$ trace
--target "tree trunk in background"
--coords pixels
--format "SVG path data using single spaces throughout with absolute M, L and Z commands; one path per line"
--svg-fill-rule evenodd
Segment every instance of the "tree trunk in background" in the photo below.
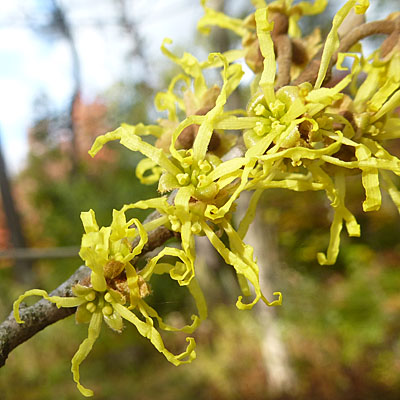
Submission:
M 130 57 L 129 63 L 132 64 L 132 61 L 135 61 L 139 60 L 142 65 L 144 71 L 148 71 L 147 72 L 144 77 L 144 81 L 149 85 L 150 83 L 148 78 L 152 75 L 149 71 L 152 71 L 152 67 L 147 58 L 143 47 L 144 41 L 141 37 L 140 33 L 138 29 L 138 22 L 133 19 L 129 11 L 129 5 L 126 0 L 116 0 L 116 4 L 118 5 L 119 15 L 119 25 L 124 29 L 126 33 L 130 35 L 131 39 L 132 50 L 129 55 Z M 131 72 L 135 71 L 132 67 Z
M 268 384 L 268 393 L 273 396 L 277 396 L 294 391 L 296 386 L 296 379 L 295 374 L 290 364 L 290 358 L 282 336 L 279 320 L 276 315 L 275 309 L 267 306 L 260 300 L 255 308 L 256 316 L 262 329 L 263 335 L 261 338 L 261 348 Z M 279 290 L 278 281 L 279 260 L 277 240 L 273 227 L 268 225 L 263 222 L 263 210 L 259 205 L 254 221 L 250 226 L 245 239 L 246 243 L 250 244 L 254 249 L 254 255 L 258 262 L 260 273 L 260 286 L 263 293 L 268 300 L 272 301 L 272 293 Z M 240 217 L 244 215 L 250 201 L 251 193 L 243 192 L 238 202 L 237 216 Z
M 52 17 L 53 19 L 52 23 L 54 28 L 67 42 L 70 50 L 72 65 L 73 93 L 72 93 L 69 106 L 67 120 L 67 127 L 70 132 L 71 156 L 72 169 L 71 170 L 71 176 L 76 175 L 78 168 L 78 156 L 79 152 L 76 134 L 76 125 L 74 117 L 74 109 L 76 104 L 79 99 L 81 91 L 81 81 L 82 81 L 79 55 L 73 34 L 73 31 L 65 12 L 58 0 L 52 0 L 53 13 Z
M 26 244 L 21 225 L 15 202 L 13 198 L 11 187 L 7 173 L 6 168 L 5 160 L 3 156 L 2 148 L 0 139 L 0 185 L 2 204 L 4 210 L 8 228 L 10 233 L 11 243 L 14 248 L 25 248 Z M 32 262 L 28 260 L 15 260 L 14 276 L 17 281 L 25 283 L 29 283 L 32 282 L 33 275 L 32 270 Z

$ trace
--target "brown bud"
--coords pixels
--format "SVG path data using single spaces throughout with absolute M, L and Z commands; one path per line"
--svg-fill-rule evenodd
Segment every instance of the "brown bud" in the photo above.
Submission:
M 199 130 L 199 125 L 193 124 L 185 128 L 184 128 L 178 138 L 179 143 L 184 149 L 188 149 L 192 147 Z M 219 147 L 220 143 L 220 139 L 219 135 L 215 132 L 213 132 L 208 148 L 208 151 L 215 151 Z M 205 106 L 199 109 L 195 113 L 195 115 L 205 115 L 215 106 L 215 102 L 214 105 Z
M 221 91 L 221 89 L 218 85 L 214 85 L 209 89 L 205 92 L 201 99 L 201 103 L 203 107 L 199 110 L 206 109 L 206 110 L 203 114 L 199 114 L 195 113 L 198 115 L 203 115 L 205 114 L 214 107 L 215 107 L 216 101 Z
M 206 115 L 211 109 L 215 107 L 215 101 L 213 105 L 205 106 L 199 109 L 195 112 L 195 115 Z
M 353 113 L 349 110 L 343 110 L 345 111 L 341 111 L 340 114 L 341 115 L 351 123 L 354 122 L 354 117 Z
M 263 64 L 264 58 L 261 52 L 258 39 L 256 39 L 251 45 L 247 47 L 245 57 L 245 62 L 254 73 L 259 73 L 263 71 Z
M 125 264 L 115 260 L 109 260 L 103 269 L 104 271 L 104 275 L 106 279 L 113 279 L 119 275 L 123 270 L 125 266 Z
M 299 65 L 305 64 L 308 60 L 308 57 L 306 49 L 302 42 L 298 39 L 294 38 L 291 40 L 292 46 L 292 60 L 294 64 Z
M 311 122 L 306 120 L 300 123 L 298 127 L 298 130 L 302 139 L 306 140 L 308 143 L 310 133 L 312 130 L 313 126 Z
M 340 160 L 348 162 L 353 161 L 356 159 L 355 154 L 355 149 L 353 146 L 343 145 L 343 143 L 340 149 L 337 153 L 333 154 L 333 156 Z
M 241 45 L 245 48 L 252 44 L 256 39 L 257 41 L 257 35 L 253 32 L 248 32 L 242 39 Z
M 219 134 L 217 132 L 213 131 L 208 147 L 208 151 L 213 151 L 217 150 L 220 145 L 221 141 Z
M 357 131 L 357 127 L 358 129 L 356 122 L 354 118 L 354 114 L 349 110 L 343 110 L 345 111 L 341 111 L 340 114 L 341 115 L 350 122 L 351 126 L 353 127 L 354 131 Z
M 178 138 L 178 141 L 183 148 L 186 149 L 190 149 L 193 145 L 194 140 L 199 128 L 198 125 L 193 124 L 183 129 Z
M 275 36 L 283 34 L 287 34 L 289 25 L 289 21 L 287 16 L 284 14 L 277 12 L 279 13 L 273 13 L 271 18 L 274 23 L 274 25 L 273 29 L 271 33 L 272 36 Z

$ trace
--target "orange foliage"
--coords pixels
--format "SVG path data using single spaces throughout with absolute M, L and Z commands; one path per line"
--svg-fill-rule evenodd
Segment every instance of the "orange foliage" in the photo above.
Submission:
M 0 249 L 7 249 L 11 247 L 10 244 L 10 236 L 7 225 L 5 217 L 3 208 L 1 206 L 0 208 Z
M 78 96 L 74 103 L 72 115 L 75 128 L 75 138 L 79 159 L 87 161 L 87 160 L 91 159 L 88 153 L 96 137 L 113 128 L 107 123 L 107 117 L 106 113 L 107 109 L 105 104 L 96 99 L 91 103 L 84 103 L 80 96 Z M 98 162 L 113 162 L 115 158 L 114 152 L 108 148 L 103 154 L 98 154 L 95 159 Z

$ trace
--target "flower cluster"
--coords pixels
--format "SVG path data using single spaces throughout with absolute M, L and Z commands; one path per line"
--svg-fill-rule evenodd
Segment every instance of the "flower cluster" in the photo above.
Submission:
M 317 253 L 319 264 L 333 264 L 338 256 L 341 231 L 344 223 L 350 236 L 360 236 L 360 227 L 345 203 L 346 177 L 359 172 L 365 190 L 364 211 L 378 210 L 381 204 L 381 182 L 400 211 L 400 194 L 393 180 L 393 175 L 400 175 L 400 160 L 386 149 L 387 141 L 400 137 L 400 119 L 396 109 L 400 104 L 400 18 L 398 14 L 391 15 L 371 32 L 398 35 L 366 58 L 359 40 L 370 34 L 368 23 L 343 32 L 339 29 L 352 12 L 363 15 L 368 7 L 368 0 L 348 0 L 334 17 L 331 29 L 323 45 L 318 31 L 303 39 L 298 23 L 301 16 L 322 13 L 328 1 L 317 0 L 312 4 L 302 2 L 295 5 L 289 0 L 278 0 L 267 5 L 264 0 L 253 0 L 256 11 L 242 21 L 211 9 L 201 0 L 206 13 L 199 23 L 199 29 L 206 34 L 213 25 L 232 30 L 242 38 L 242 48 L 221 53 L 211 53 L 203 63 L 187 52 L 178 58 L 166 46 L 172 42 L 165 39 L 161 51 L 182 68 L 182 72 L 173 78 L 167 90 L 156 95 L 155 106 L 166 115 L 154 125 L 122 125 L 115 130 L 97 138 L 89 153 L 94 157 L 107 142 L 117 140 L 131 151 L 139 152 L 145 157 L 137 166 L 136 173 L 143 185 L 158 182 L 159 197 L 127 205 L 114 212 L 112 226 L 99 229 L 92 210 L 81 215 L 85 230 L 80 255 L 91 270 L 90 281 L 75 285 L 72 298 L 49 297 L 43 290 L 30 290 L 20 297 L 15 304 L 16 319 L 20 322 L 17 308 L 24 297 L 39 294 L 60 307 L 78 307 L 76 318 L 78 322 L 89 322 L 89 334 L 72 360 L 72 372 L 79 389 L 86 397 L 93 393 L 79 384 L 79 366 L 91 349 L 98 336 L 103 319 L 112 330 L 121 331 L 124 320 L 131 322 L 173 365 L 189 362 L 195 357 L 193 338 L 188 338 L 189 344 L 185 352 L 177 356 L 166 350 L 158 330 L 154 326 L 155 319 L 160 329 L 193 332 L 207 313 L 204 297 L 196 280 L 196 236 L 206 236 L 227 264 L 235 269 L 242 292 L 236 304 L 239 309 L 251 309 L 260 299 L 269 306 L 281 304 L 281 294 L 275 291 L 276 299 L 269 302 L 260 288 L 258 266 L 251 247 L 244 239 L 261 195 L 267 188 L 283 188 L 295 191 L 324 191 L 333 209 L 330 242 L 326 253 Z M 156 311 L 146 303 L 151 275 L 166 273 L 181 286 L 186 286 L 195 300 L 199 312 L 192 324 L 179 329 L 166 325 Z M 180 238 L 180 248 L 166 246 L 138 272 L 134 262 L 142 253 L 150 231 L 161 227 L 171 230 Z M 230 110 L 226 107 L 229 98 L 242 81 L 242 58 L 255 74 L 246 108 Z M 254 191 L 248 210 L 236 229 L 234 225 L 236 202 L 243 191 Z M 143 224 L 136 219 L 126 220 L 126 212 L 133 209 L 154 209 L 160 217 Z M 220 71 L 219 83 L 207 84 L 204 72 L 209 69 Z M 161 261 L 165 255 L 176 259 L 175 264 Z M 242 139 L 244 144 L 240 153 L 233 151 Z M 253 294 L 254 298 L 246 302 L 242 299 Z M 144 136 L 154 137 L 154 141 L 144 140 Z
M 133 218 L 127 221 L 125 214 L 130 208 L 144 208 L 148 206 L 139 203 L 125 206 L 121 211 L 114 210 L 111 227 L 98 227 L 93 210 L 82 212 L 81 217 L 85 231 L 82 240 L 80 256 L 91 270 L 91 278 L 72 287 L 73 297 L 49 296 L 46 291 L 37 289 L 30 290 L 20 296 L 14 304 L 14 312 L 17 322 L 23 323 L 19 316 L 19 305 L 26 297 L 34 295 L 41 296 L 60 307 L 78 307 L 75 315 L 77 323 L 89 323 L 88 336 L 80 346 L 72 361 L 71 371 L 78 388 L 84 396 L 92 396 L 93 392 L 80 384 L 79 366 L 89 353 L 100 333 L 103 320 L 113 331 L 122 332 L 123 319 L 133 324 L 141 335 L 149 339 L 156 349 L 175 365 L 190 362 L 196 357 L 194 338 L 187 337 L 188 345 L 183 353 L 175 355 L 166 349 L 160 334 L 154 325 L 155 320 L 161 330 L 192 333 L 207 315 L 206 304 L 201 290 L 194 276 L 186 285 L 196 304 L 199 315 L 192 315 L 192 324 L 178 328 L 166 324 L 156 311 L 146 303 L 146 297 L 150 295 L 149 282 L 153 274 L 169 274 L 170 278 L 181 282 L 183 273 L 190 262 L 182 250 L 166 247 L 156 257 L 152 258 L 142 270 L 137 272 L 131 261 L 141 253 L 148 239 L 146 229 L 151 229 L 163 222 L 164 218 L 142 225 L 137 219 Z M 176 263 L 160 262 L 165 255 L 177 259 Z

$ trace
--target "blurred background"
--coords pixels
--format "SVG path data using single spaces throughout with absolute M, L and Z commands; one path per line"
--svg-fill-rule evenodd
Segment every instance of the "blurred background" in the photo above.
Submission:
M 0 214 L 0 320 L 4 320 L 11 311 L 12 303 L 21 292 L 36 287 L 51 291 L 72 274 L 82 262 L 77 255 L 82 231 L 79 215 L 82 210 L 95 209 L 100 226 L 110 224 L 112 208 L 156 195 L 156 188 L 140 186 L 133 171 L 140 157 L 118 146 L 109 145 L 93 160 L 86 154 L 96 136 L 117 127 L 121 123 L 149 123 L 162 116 L 153 106 L 153 95 L 164 87 L 178 69 L 158 51 L 164 37 L 172 37 L 175 54 L 187 50 L 204 60 L 209 51 L 222 51 L 238 45 L 238 39 L 226 31 L 212 30 L 211 37 L 202 37 L 196 31 L 196 23 L 203 13 L 198 0 L 3 0 L 0 4 L 0 178 L 2 191 Z M 239 289 L 230 267 L 224 266 L 204 241 L 197 243 L 205 256 L 199 260 L 198 272 L 208 303 L 210 316 L 196 333 L 197 361 L 175 368 L 129 325 L 121 335 L 104 329 L 92 353 L 81 367 L 82 383 L 95 390 L 96 399 L 177 400 L 190 398 L 227 400 L 236 399 L 400 399 L 400 243 L 399 211 L 385 197 L 381 211 L 364 215 L 361 206 L 364 192 L 356 176 L 348 194 L 348 206 L 355 214 L 362 227 L 362 238 L 348 238 L 343 233 L 341 251 L 336 265 L 324 268 L 316 262 L 316 252 L 326 250 L 329 239 L 330 212 L 323 193 L 290 193 L 271 189 L 264 195 L 257 220 L 262 221 L 249 233 L 248 242 L 254 244 L 263 272 L 261 277 L 266 295 L 278 290 L 283 292 L 284 306 L 272 309 L 262 306 L 246 312 L 237 310 L 235 304 Z M 46 329 L 13 351 L 0 374 L 0 398 L 6 400 L 81 399 L 70 374 L 70 360 L 88 331 L 86 326 L 76 325 L 71 317 Z M 176 290 L 173 282 L 161 279 L 153 282 L 151 304 L 170 321 L 178 322 L 190 315 L 192 306 L 184 290 Z M 252 9 L 246 0 L 213 0 L 210 5 L 238 18 L 249 14 Z M 322 16 L 304 19 L 303 28 L 308 34 L 317 24 L 327 33 L 332 16 L 344 1 L 333 1 Z M 397 0 L 380 1 L 374 0 L 367 19 L 374 20 L 398 9 Z M 166 346 L 178 353 L 183 345 L 181 336 L 165 335 Z M 236 100 L 244 105 L 248 88 L 243 84 Z M 391 150 L 399 156 L 398 145 Z

